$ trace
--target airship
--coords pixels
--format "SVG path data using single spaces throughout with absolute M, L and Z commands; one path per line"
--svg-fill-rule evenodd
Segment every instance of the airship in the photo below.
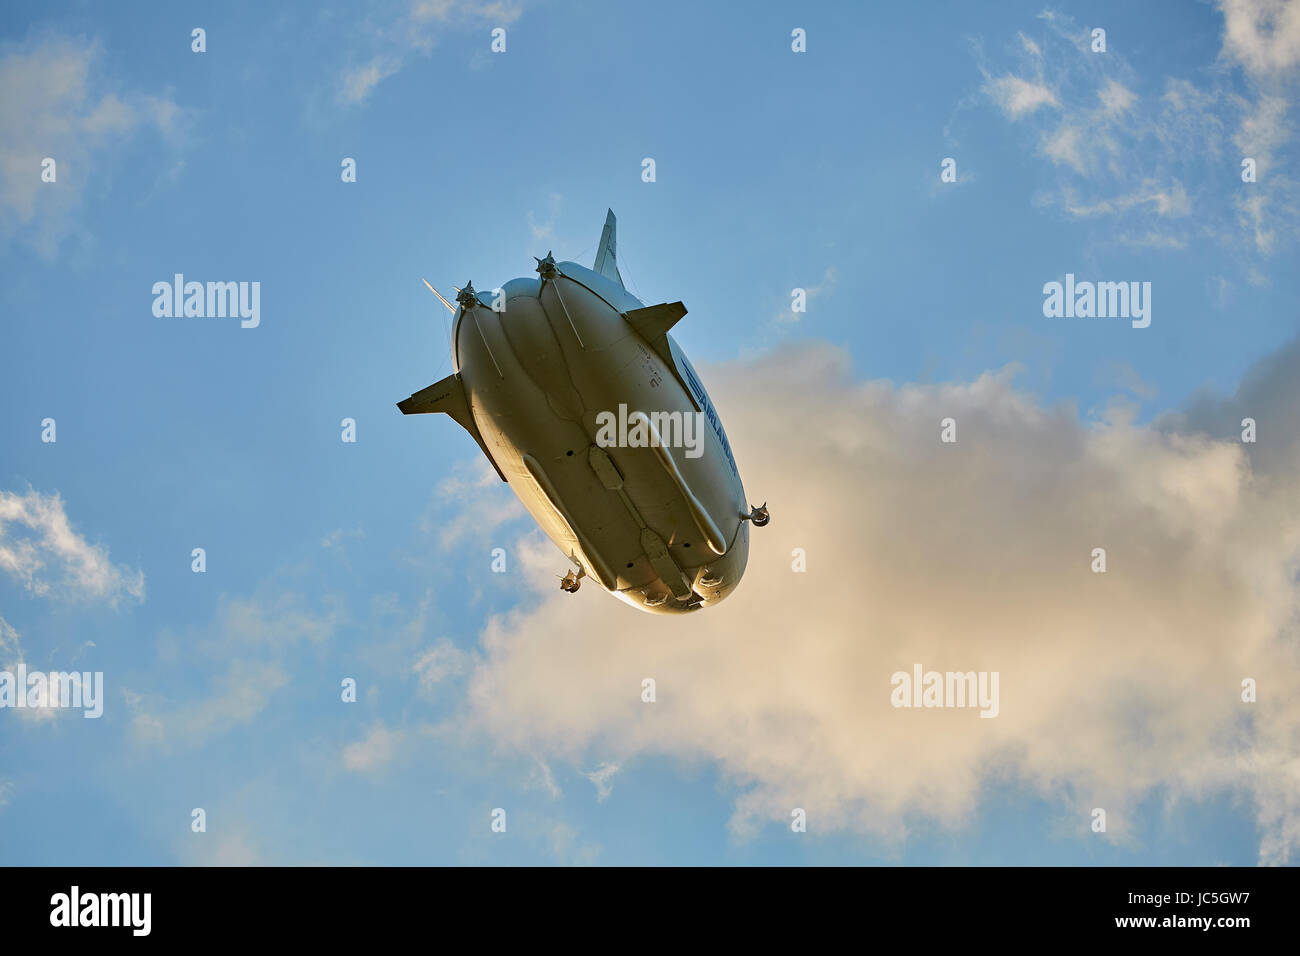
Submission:
M 771 520 L 766 504 L 750 507 L 722 421 L 700 377 L 670 332 L 688 311 L 680 301 L 647 306 L 625 289 L 616 258 L 616 217 L 609 210 L 591 269 L 570 261 L 538 258 L 535 277 L 516 278 L 491 291 L 476 291 L 471 282 L 456 290 L 456 306 L 424 280 L 453 316 L 451 339 L 454 373 L 396 403 L 403 414 L 445 413 L 464 429 L 570 564 L 559 586 L 572 594 L 586 577 L 631 606 L 656 614 L 684 614 L 717 604 L 737 589 L 747 565 L 750 524 L 760 528 Z

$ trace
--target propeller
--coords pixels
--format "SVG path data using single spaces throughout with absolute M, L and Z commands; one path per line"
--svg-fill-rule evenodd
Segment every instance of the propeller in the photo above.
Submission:
M 478 294 L 473 287 L 472 282 L 468 282 L 464 289 L 457 289 L 457 300 L 463 309 L 469 309 L 481 305 Z
M 442 303 L 450 312 L 455 313 L 456 310 L 454 306 L 439 293 L 428 281 L 422 277 L 422 281 L 430 291 L 434 293 Z

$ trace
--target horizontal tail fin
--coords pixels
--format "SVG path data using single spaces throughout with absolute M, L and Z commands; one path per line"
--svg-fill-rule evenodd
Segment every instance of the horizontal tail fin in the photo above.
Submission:
M 459 421 L 462 416 L 469 418 L 469 411 L 461 382 L 456 372 L 442 380 L 416 392 L 406 399 L 396 403 L 403 414 L 445 413 Z
M 490 453 L 474 420 L 459 372 L 453 374 L 413 394 L 396 404 L 403 414 L 445 413 L 458 423 L 472 436 L 503 481 L 508 481 Z
M 644 339 L 651 342 L 668 332 L 688 312 L 681 301 L 665 303 L 628 311 L 624 314 L 626 319 Z

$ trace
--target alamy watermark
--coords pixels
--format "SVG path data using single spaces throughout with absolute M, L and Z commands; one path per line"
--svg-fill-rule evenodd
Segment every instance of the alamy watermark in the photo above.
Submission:
M 657 412 L 628 411 L 627 405 L 620 403 L 617 413 L 610 411 L 598 412 L 596 418 L 597 429 L 596 442 L 597 447 L 679 447 L 685 449 L 685 458 L 698 458 L 703 454 L 704 416 L 703 412 Z
M 999 712 L 999 672 L 950 672 L 924 671 L 920 663 L 914 665 L 913 672 L 897 671 L 891 677 L 891 705 L 896 708 L 980 708 L 980 718 L 995 718 Z
M 176 273 L 172 282 L 160 281 L 152 285 L 154 317 L 179 318 L 183 317 L 212 318 L 239 317 L 243 328 L 256 328 L 260 323 L 260 281 L 218 282 L 185 281 L 182 273 Z
M 73 884 L 68 893 L 56 893 L 51 898 L 50 925 L 56 927 L 129 927 L 135 937 L 148 936 L 151 931 L 151 892 L 105 893 L 82 892 L 79 886 Z
M 19 663 L 14 671 L 0 671 L 0 708 L 33 709 L 59 708 L 66 709 L 73 708 L 82 709 L 84 718 L 100 718 L 103 712 L 103 672 L 54 672 L 28 671 L 25 664 Z
M 1043 287 L 1044 300 L 1043 315 L 1050 318 L 1116 318 L 1131 319 L 1132 328 L 1147 328 L 1151 321 L 1151 281 L 1109 282 L 1076 281 L 1073 273 L 1066 273 L 1064 284 L 1054 281 L 1046 283 Z

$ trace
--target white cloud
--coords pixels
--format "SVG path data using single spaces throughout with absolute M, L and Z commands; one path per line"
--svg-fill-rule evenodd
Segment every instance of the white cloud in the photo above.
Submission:
M 1175 218 L 1188 215 L 1191 211 L 1190 203 L 1185 189 L 1181 183 L 1175 180 L 1165 187 L 1159 187 L 1154 180 L 1147 180 L 1131 193 L 1097 201 L 1089 205 L 1075 202 L 1067 197 L 1062 203 L 1063 208 L 1072 216 L 1082 218 L 1122 213 L 1136 207 L 1145 206 L 1157 216 Z
M 1116 235 L 1114 241 L 1120 245 L 1138 248 L 1159 249 L 1173 250 L 1186 248 L 1187 242 L 1181 235 L 1151 230 L 1141 234 L 1123 232 Z
M 241 822 L 233 833 L 227 826 L 220 831 L 181 841 L 177 847 L 177 854 L 187 860 L 190 865 L 210 867 L 241 867 L 264 866 L 268 864 Z
M 1122 113 L 1130 109 L 1137 99 L 1135 94 L 1125 86 L 1114 79 L 1110 79 L 1098 94 L 1105 110 L 1110 114 Z
M 552 191 L 547 197 L 546 201 L 547 211 L 545 221 L 539 221 L 536 213 L 530 209 L 527 213 L 527 220 L 533 246 L 539 246 L 547 242 L 554 243 L 556 239 L 556 221 L 563 205 L 563 198 L 561 194 Z
M 1247 71 L 1258 77 L 1273 77 L 1290 71 L 1300 64 L 1300 4 L 1292 0 L 1218 0 L 1225 19 L 1223 55 L 1241 63 Z
M 411 9 L 412 19 L 418 22 L 450 22 L 457 19 L 473 19 L 504 25 L 514 22 L 521 13 L 522 3 L 508 0 L 414 0 Z
M 342 555 L 345 541 L 364 539 L 364 533 L 360 525 L 355 530 L 349 531 L 342 529 L 337 529 L 322 538 L 321 547 L 335 552 Z
M 303 606 L 301 597 L 290 591 L 281 591 L 270 597 L 223 599 L 220 610 L 217 640 L 212 646 L 219 651 L 242 645 L 257 648 L 284 648 L 302 641 L 319 644 L 329 639 L 337 631 L 340 615 L 335 611 L 316 613 Z
M 398 734 L 390 730 L 381 722 L 376 722 L 369 730 L 364 738 L 345 747 L 341 758 L 343 766 L 350 771 L 367 772 L 379 769 L 391 761 L 395 753 L 398 740 Z
M 147 127 L 175 140 L 188 114 L 167 95 L 111 92 L 96 79 L 101 53 L 97 44 L 84 38 L 48 35 L 6 48 L 0 58 L 0 138 L 0 237 L 20 236 L 46 257 L 52 257 L 63 240 L 80 228 L 76 220 L 88 182 L 103 176 L 112 149 Z M 42 160 L 55 159 L 56 182 L 42 182 Z
M 1112 359 L 1099 363 L 1094 374 L 1094 383 L 1105 388 L 1126 390 L 1143 400 L 1155 399 L 1158 391 L 1156 387 L 1143 381 L 1131 364 Z
M 435 643 L 433 647 L 422 653 L 413 667 L 413 672 L 417 675 L 422 692 L 431 693 L 445 679 L 463 674 L 468 667 L 469 655 L 459 649 L 449 640 L 444 638 Z
M 1287 116 L 1290 99 L 1280 91 L 1284 76 L 1294 65 L 1291 35 L 1298 5 L 1252 7 L 1225 2 L 1225 58 L 1241 61 L 1256 84 L 1251 96 L 1242 96 L 1226 71 L 1206 72 L 1203 88 L 1184 78 L 1164 78 L 1165 93 L 1143 100 L 1134 90 L 1141 84 L 1133 66 L 1114 49 L 1102 57 L 1090 52 L 1086 31 L 1064 16 L 1049 11 L 1040 18 L 1045 25 L 1031 52 L 1023 38 L 1010 54 L 1020 74 L 1039 77 L 1031 83 L 1010 71 L 994 82 L 990 76 L 1007 68 L 989 65 L 977 47 L 978 66 L 985 78 L 983 91 L 1004 113 L 1036 135 L 1036 151 L 1057 168 L 1057 182 L 1034 197 L 1037 205 L 1058 207 L 1074 218 L 1107 217 L 1105 241 L 1125 243 L 1126 236 L 1163 234 L 1158 220 L 1195 214 L 1197 222 L 1174 240 L 1185 245 L 1189 237 L 1237 247 L 1244 235 L 1259 254 L 1271 255 L 1300 236 L 1300 188 L 1274 156 L 1292 142 Z M 1258 182 L 1247 184 L 1223 173 L 1247 156 L 1257 159 Z M 1269 38 L 1256 29 L 1264 21 L 1277 21 L 1277 32 Z M 1056 110 L 1041 110 L 1049 91 Z M 1041 83 L 1044 73 L 1053 77 L 1050 91 Z
M 597 802 L 603 802 L 609 797 L 613 790 L 612 779 L 622 769 L 618 763 L 604 762 L 594 771 L 584 773 L 584 776 L 597 787 Z
M 1242 156 L 1253 158 L 1256 163 L 1256 182 L 1242 188 L 1235 201 L 1241 227 L 1253 236 L 1256 247 L 1266 254 L 1274 250 L 1279 228 L 1294 233 L 1300 207 L 1293 179 L 1275 159 L 1276 154 L 1290 141 L 1291 129 L 1286 120 L 1289 104 L 1285 97 L 1277 95 L 1262 95 L 1251 110 L 1243 118 L 1233 140 Z
M 1271 160 L 1276 152 L 1289 141 L 1291 131 L 1286 119 L 1289 105 L 1286 97 L 1271 95 L 1260 97 L 1253 109 L 1242 117 L 1240 126 L 1233 138 L 1234 143 L 1242 155 L 1256 158 L 1259 176 L 1267 177 L 1272 171 Z
M 238 659 L 231 661 L 225 671 L 214 677 L 206 696 L 181 704 L 156 702 L 134 691 L 127 691 L 125 699 L 132 716 L 132 730 L 144 742 L 165 745 L 178 741 L 196 743 L 230 727 L 249 723 L 265 709 L 274 693 L 289 683 L 289 674 L 278 662 Z
M 553 799 L 558 799 L 563 793 L 555 780 L 551 768 L 547 762 L 535 757 L 533 767 L 529 775 L 526 785 L 528 789 L 536 788 L 544 790 Z
M 368 21 L 358 24 L 359 31 L 367 37 L 372 53 L 364 62 L 343 68 L 338 81 L 338 99 L 344 105 L 363 105 L 380 83 L 400 71 L 414 54 L 429 55 L 441 32 L 464 27 L 505 27 L 516 21 L 522 12 L 522 3 L 503 0 L 409 0 L 397 6 L 391 5 L 377 23 Z
M 366 64 L 345 69 L 341 79 L 340 98 L 345 105 L 362 104 L 378 84 L 384 79 L 396 73 L 401 67 L 401 59 L 393 56 L 378 56 Z
M 142 742 L 165 746 L 180 742 L 193 744 L 230 728 L 252 722 L 264 712 L 278 691 L 289 685 L 298 658 L 310 647 L 324 644 L 336 633 L 343 615 L 334 607 L 318 614 L 304 606 L 301 596 L 283 589 L 270 598 L 222 599 L 215 621 L 205 627 L 187 633 L 181 638 L 165 633 L 160 643 L 164 660 L 174 656 L 176 646 L 182 642 L 187 649 L 187 659 L 205 658 L 225 665 L 215 673 L 208 687 L 177 702 L 161 693 L 144 693 L 129 687 L 124 693 L 136 737 Z
M 805 305 L 810 308 L 814 301 L 834 291 L 838 284 L 838 270 L 833 266 L 827 266 L 819 282 L 813 285 L 804 287 L 805 297 Z M 799 322 L 806 313 L 794 312 L 792 308 L 792 299 L 783 299 L 781 305 L 774 314 L 774 320 L 779 325 L 788 325 Z
M 1040 82 L 1032 82 L 1011 74 L 988 79 L 983 89 L 1009 117 L 1014 120 L 1032 113 L 1042 107 L 1059 105 L 1055 94 L 1045 85 Z
M 1081 174 L 1087 172 L 1087 160 L 1083 148 L 1084 139 L 1089 133 L 1078 126 L 1064 124 L 1045 137 L 1043 145 L 1043 152 L 1056 163 L 1069 165 Z
M 49 598 L 75 601 L 104 600 L 115 606 L 123 597 L 144 600 L 144 572 L 111 563 L 107 548 L 91 545 L 73 529 L 59 494 L 45 495 L 30 489 L 25 495 L 0 490 L 0 567 L 32 594 Z
M 551 821 L 548 826 L 545 821 L 540 821 L 543 825 L 543 830 L 548 836 L 549 848 L 552 855 L 561 865 L 590 866 L 595 864 L 601 851 L 599 844 L 583 844 L 578 829 L 563 821 Z
M 1294 570 L 1300 553 L 1300 518 L 1294 506 L 1294 475 L 1300 464 L 1300 348 L 1242 397 L 1268 425 L 1268 449 L 1240 444 L 1237 406 L 1158 427 L 1139 425 L 1121 404 L 1096 421 L 1080 421 L 1070 408 L 1043 408 L 1000 373 L 957 384 L 900 387 L 852 380 L 846 352 L 813 343 L 707 371 L 752 496 L 771 501 L 773 524 L 754 533 L 746 580 L 727 603 L 684 619 L 640 615 L 601 592 L 555 595 L 551 575 L 555 549 L 520 552 L 535 599 L 515 612 L 492 618 L 482 636 L 484 656 L 469 679 L 472 719 L 498 741 L 544 759 L 613 765 L 647 752 L 716 763 L 737 794 L 733 825 L 739 833 L 804 806 L 824 831 L 852 830 L 900 841 L 914 819 L 959 826 L 976 810 L 990 781 L 1009 782 L 1059 805 L 1086 839 L 1091 807 L 1108 808 L 1110 840 L 1142 840 L 1133 823 L 1140 802 L 1156 792 L 1171 801 L 1223 792 L 1245 794 L 1256 806 L 1263 862 L 1288 860 L 1296 851 L 1300 670 L 1290 643 L 1300 601 Z M 1001 674 L 1001 714 L 990 721 L 967 711 L 914 711 L 890 707 L 891 675 L 916 663 L 938 670 L 991 670 Z M 939 422 L 950 415 L 958 421 L 958 443 L 939 442 Z M 1244 676 L 1261 680 L 1257 705 L 1239 700 Z M 657 679 L 659 702 L 641 703 L 640 679 Z M 1091 573 L 1092 548 L 1108 549 L 1108 573 Z M 807 573 L 791 572 L 795 547 L 807 551 Z
M 439 483 L 432 501 L 421 522 L 421 531 L 437 535 L 441 549 L 448 550 L 467 540 L 486 541 L 501 525 L 520 518 L 526 513 L 519 501 L 504 485 L 489 463 L 479 455 L 473 461 L 459 465 L 454 473 Z M 442 423 L 447 428 L 460 428 L 448 420 Z M 459 437 L 466 441 L 473 441 L 463 432 Z
M 4 618 L 0 616 L 0 670 L 10 670 L 24 659 L 19 634 Z

